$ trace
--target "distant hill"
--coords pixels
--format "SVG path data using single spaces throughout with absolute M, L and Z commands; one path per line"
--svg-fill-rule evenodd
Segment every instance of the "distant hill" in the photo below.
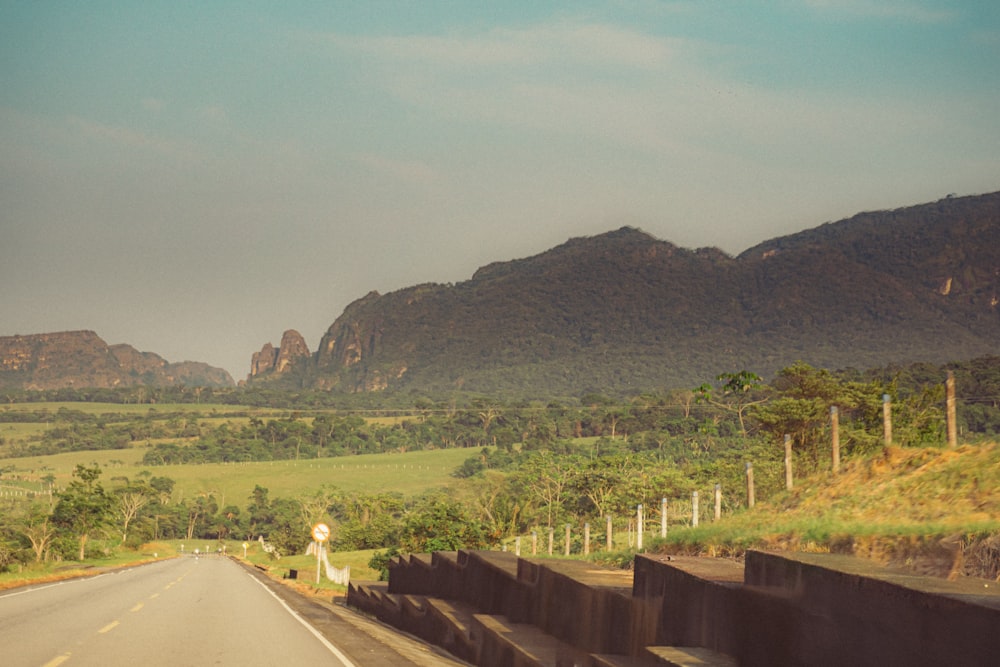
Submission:
M 234 386 L 233 378 L 224 370 L 197 362 L 170 363 L 152 352 L 141 352 L 126 344 L 107 345 L 94 331 L 62 332 L 0 337 L 0 388 L 38 390 L 87 387 L 102 388 L 141 385 L 159 386 L 174 385 L 220 387 Z
M 766 377 L 797 360 L 828 368 L 865 368 L 914 361 L 941 363 L 997 353 L 1000 347 L 1000 192 L 887 211 L 867 213 L 757 245 L 734 258 L 715 248 L 687 250 L 627 227 L 594 237 L 577 238 L 536 256 L 484 266 L 467 281 L 452 285 L 424 284 L 382 295 L 373 292 L 349 305 L 327 330 L 317 351 L 309 353 L 297 332 L 285 333 L 295 350 L 290 355 L 268 344 L 256 357 L 248 382 L 352 392 L 391 390 L 434 392 L 451 390 L 528 395 L 579 395 L 585 391 L 628 392 L 654 388 L 691 387 L 726 371 L 748 369 Z

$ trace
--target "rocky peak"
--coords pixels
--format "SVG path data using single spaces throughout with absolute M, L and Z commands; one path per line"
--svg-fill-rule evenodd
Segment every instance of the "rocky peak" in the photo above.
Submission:
M 198 362 L 170 363 L 152 352 L 142 352 L 127 344 L 109 345 L 93 331 L 85 330 L 23 335 L 0 336 L 0 386 L 36 390 L 58 389 L 68 387 L 87 387 L 104 388 L 139 385 L 232 386 L 233 380 L 226 371 Z
M 298 359 L 311 356 L 308 347 L 302 335 L 294 330 L 288 330 L 283 333 L 279 346 L 275 348 L 270 342 L 266 343 L 259 352 L 252 354 L 250 378 L 258 377 L 265 374 L 280 374 L 286 372 Z

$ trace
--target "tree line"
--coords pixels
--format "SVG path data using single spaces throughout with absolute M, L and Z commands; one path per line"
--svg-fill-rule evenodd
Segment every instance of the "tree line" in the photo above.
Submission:
M 112 424 L 74 411 L 66 415 L 55 441 L 92 439 L 91 428 L 134 438 L 149 437 L 149 428 L 176 430 L 178 442 L 148 447 L 145 469 L 135 479 L 113 478 L 104 486 L 101 467 L 78 466 L 67 488 L 26 502 L 9 502 L 0 514 L 0 556 L 7 562 L 84 557 L 96 538 L 102 550 L 160 539 L 252 539 L 262 536 L 286 554 L 304 550 L 312 523 L 321 519 L 332 524 L 334 549 L 397 549 L 411 552 L 493 546 L 534 529 L 589 522 L 598 541 L 604 516 L 630 516 L 638 503 L 654 508 L 662 498 L 688 498 L 694 490 L 708 494 L 716 483 L 728 491 L 742 488 L 745 463 L 753 462 L 759 500 L 782 490 L 783 437 L 792 438 L 796 470 L 802 475 L 828 468 L 829 407 L 838 406 L 841 453 L 846 458 L 869 454 L 882 447 L 882 396 L 892 395 L 896 444 L 937 447 L 945 442 L 942 379 L 928 369 L 915 368 L 884 374 L 828 371 L 800 363 L 781 370 L 769 383 L 749 371 L 730 372 L 691 390 L 640 395 L 625 403 L 595 394 L 582 396 L 578 405 L 499 402 L 479 399 L 460 409 L 453 404 L 424 402 L 408 418 L 390 423 L 371 422 L 355 414 L 321 413 L 206 427 L 187 415 Z M 348 494 L 333 487 L 295 498 L 271 498 L 260 485 L 244 502 L 226 504 L 212 492 L 175 501 L 172 480 L 155 474 L 156 463 L 179 462 L 169 457 L 182 452 L 186 462 L 214 460 L 267 460 L 396 451 L 430 447 L 466 447 L 471 454 L 454 472 L 454 486 L 412 499 L 390 492 Z M 998 403 L 984 380 L 978 385 L 979 401 L 966 400 L 962 418 L 965 439 L 995 433 L 990 419 L 979 419 Z M 743 506 L 741 493 L 727 492 L 724 509 L 734 512 Z

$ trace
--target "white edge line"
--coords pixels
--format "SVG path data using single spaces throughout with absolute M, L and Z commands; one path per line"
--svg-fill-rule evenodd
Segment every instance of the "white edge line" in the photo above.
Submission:
M 345 667 L 356 667 L 353 662 L 304 619 L 283 600 L 272 591 L 261 581 L 251 574 L 247 573 L 250 578 L 281 604 L 283 608 L 307 629 L 332 653 L 338 658 Z
M 58 586 L 87 581 L 91 581 L 113 574 L 110 572 L 105 572 L 100 574 L 88 576 L 83 576 L 62 580 L 48 584 L 36 586 L 32 586 L 21 590 L 0 595 L 0 599 L 4 599 L 30 593 L 37 592 Z

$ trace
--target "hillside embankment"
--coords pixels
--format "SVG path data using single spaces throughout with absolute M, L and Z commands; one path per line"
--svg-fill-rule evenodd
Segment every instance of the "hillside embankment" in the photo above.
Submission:
M 887 447 L 872 457 L 848 461 L 837 475 L 827 472 L 793 482 L 793 489 L 715 524 L 677 532 L 654 544 L 652 550 L 662 554 L 728 557 L 740 560 L 748 549 L 844 554 L 868 559 L 878 564 L 925 575 L 955 579 L 966 576 L 997 580 L 1000 575 L 1000 446 L 996 442 L 948 449 Z

